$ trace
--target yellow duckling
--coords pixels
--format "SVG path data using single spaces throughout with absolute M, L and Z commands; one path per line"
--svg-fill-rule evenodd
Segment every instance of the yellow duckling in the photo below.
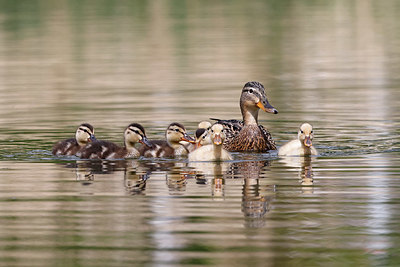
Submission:
M 225 120 L 213 119 L 224 126 L 224 131 L 226 135 L 226 139 L 223 147 L 229 151 L 243 151 L 264 152 L 270 150 L 275 150 L 276 146 L 269 131 L 262 126 L 258 124 L 258 117 L 259 109 L 269 113 L 277 114 L 278 112 L 274 107 L 270 105 L 266 96 L 264 87 L 261 83 L 253 81 L 245 84 L 242 90 L 240 101 L 240 107 L 243 119 L 243 121 L 237 120 Z
M 75 138 L 72 138 L 57 142 L 53 147 L 52 152 L 53 155 L 74 155 L 90 142 L 96 140 L 94 134 L 94 130 L 93 126 L 88 123 L 82 123 L 78 128 L 76 131 Z
M 206 121 L 203 121 L 198 124 L 198 128 L 196 131 L 196 142 L 198 147 L 211 144 L 213 143 L 211 139 L 211 135 L 210 132 L 212 125 L 210 122 Z
M 139 151 L 135 148 L 135 144 L 139 142 L 147 146 L 151 147 L 151 145 L 146 137 L 144 127 L 137 123 L 132 123 L 125 129 L 124 134 L 124 146 L 122 147 L 111 142 L 107 141 L 96 141 L 89 144 L 84 147 L 81 151 L 77 153 L 77 157 L 78 156 L 85 159 L 115 159 L 130 158 L 139 157 L 140 155 Z
M 195 133 L 195 143 L 191 143 L 185 142 L 184 146 L 186 147 L 189 152 L 189 153 L 194 151 L 196 149 L 204 145 L 211 144 L 212 144 L 211 138 L 210 135 L 210 131 L 212 124 L 207 121 L 203 121 L 198 124 L 198 128 Z
M 295 156 L 314 155 L 318 155 L 318 153 L 316 149 L 312 146 L 313 134 L 313 127 L 308 123 L 303 123 L 300 127 L 299 131 L 298 132 L 298 138 L 297 140 L 293 140 L 280 147 L 278 154 L 280 156 Z
M 214 124 L 211 128 L 211 139 L 214 144 L 202 146 L 197 149 L 189 154 L 189 161 L 217 161 L 232 160 L 230 153 L 224 149 L 223 149 L 222 145 L 225 139 L 225 135 L 223 131 L 223 125 L 219 124 Z
M 167 140 L 154 140 L 150 141 L 151 147 L 144 145 L 140 146 L 139 149 L 140 155 L 147 157 L 155 157 L 157 158 L 162 157 L 166 157 L 183 156 L 189 154 L 188 148 L 185 148 L 186 142 L 193 143 L 196 141 L 186 133 L 186 129 L 182 124 L 175 122 L 169 125 L 167 129 L 165 135 Z

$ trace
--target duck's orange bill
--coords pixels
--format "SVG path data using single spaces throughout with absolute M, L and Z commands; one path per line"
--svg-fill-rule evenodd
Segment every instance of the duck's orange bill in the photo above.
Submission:
M 278 114 L 278 112 L 273 106 L 268 103 L 268 102 L 267 100 L 265 104 L 262 103 L 262 101 L 259 101 L 256 106 L 260 108 L 262 110 L 269 113 Z

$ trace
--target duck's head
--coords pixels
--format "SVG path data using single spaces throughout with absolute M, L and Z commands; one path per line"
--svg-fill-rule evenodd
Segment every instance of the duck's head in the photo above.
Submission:
M 124 134 L 124 138 L 126 147 L 133 147 L 136 143 L 140 143 L 144 144 L 149 147 L 150 147 L 154 146 L 150 143 L 145 134 L 145 130 L 144 130 L 143 126 L 137 123 L 132 123 L 125 129 Z
M 214 124 L 211 128 L 211 138 L 212 142 L 216 145 L 222 145 L 225 139 L 225 134 L 223 131 L 223 126 L 220 124 Z
M 261 109 L 266 112 L 276 114 L 279 112 L 268 102 L 266 95 L 264 86 L 261 83 L 254 81 L 250 82 L 247 82 L 243 87 L 240 99 L 240 105 L 243 110 L 244 107 L 250 110 L 256 110 Z
M 177 145 L 184 144 L 183 142 L 195 143 L 195 140 L 187 134 L 185 128 L 182 124 L 175 122 L 169 125 L 166 131 L 166 139 L 168 143 L 172 146 Z
M 303 123 L 300 127 L 299 131 L 298 132 L 298 138 L 304 146 L 309 147 L 313 146 L 312 145 L 313 135 L 313 126 L 308 123 Z
M 210 130 L 212 125 L 210 122 L 206 121 L 203 121 L 198 124 L 198 128 L 195 133 L 196 143 L 197 147 L 199 147 L 203 145 L 210 144 L 212 143 L 210 137 Z
M 96 140 L 95 136 L 94 135 L 94 130 L 93 126 L 88 123 L 82 123 L 77 129 L 75 137 L 79 145 L 82 146 L 86 145 L 89 142 Z
M 209 130 L 211 128 L 212 124 L 210 122 L 206 121 L 201 121 L 198 125 L 198 129 L 204 129 Z

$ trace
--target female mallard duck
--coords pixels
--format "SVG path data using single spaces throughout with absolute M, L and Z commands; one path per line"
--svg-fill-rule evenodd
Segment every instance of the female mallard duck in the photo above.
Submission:
M 266 112 L 277 114 L 278 112 L 274 107 L 270 105 L 267 99 L 264 86 L 261 83 L 253 81 L 245 84 L 242 90 L 240 101 L 240 107 L 243 119 L 243 121 L 235 120 L 222 120 L 216 119 L 218 124 L 222 124 L 224 127 L 224 131 L 226 135 L 226 139 L 223 147 L 229 151 L 245 151 L 262 152 L 270 150 L 275 150 L 276 146 L 269 132 L 263 126 L 258 124 L 258 116 L 259 108 Z
M 156 140 L 150 141 L 151 147 L 143 145 L 139 147 L 140 155 L 147 157 L 170 157 L 186 155 L 189 153 L 188 149 L 184 146 L 188 143 L 185 142 L 193 143 L 196 141 L 187 134 L 185 128 L 182 124 L 174 122 L 169 125 L 167 129 L 165 135 L 167 140 Z
M 297 140 L 293 140 L 280 147 L 278 154 L 280 156 L 295 156 L 314 155 L 318 155 L 318 153 L 316 149 L 312 146 L 313 134 L 313 127 L 308 123 L 303 123 L 300 127 L 299 131 L 298 132 L 298 138 Z
M 224 127 L 220 124 L 214 124 L 211 128 L 211 139 L 213 144 L 209 145 L 202 146 L 197 149 L 189 154 L 189 161 L 216 161 L 233 160 L 229 152 L 222 148 L 222 145 L 225 139 L 225 135 L 223 131 Z
M 85 159 L 115 159 L 128 158 L 139 157 L 140 155 L 139 151 L 135 148 L 135 144 L 139 142 L 147 146 L 151 146 L 145 134 L 145 130 L 140 124 L 136 123 L 132 123 L 125 129 L 124 134 L 124 147 L 119 146 L 111 142 L 107 141 L 96 141 L 89 144 L 84 147 L 81 151 L 77 153 L 77 157 L 78 156 Z
M 76 131 L 75 138 L 72 138 L 57 142 L 53 147 L 52 152 L 53 155 L 74 155 L 90 142 L 94 141 L 95 139 L 93 126 L 87 123 L 82 123 L 78 128 Z

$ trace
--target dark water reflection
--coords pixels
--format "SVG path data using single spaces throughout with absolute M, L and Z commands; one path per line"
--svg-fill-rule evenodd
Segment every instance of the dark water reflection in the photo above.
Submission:
M 136 264 L 146 265 L 299 266 L 399 266 L 400 198 L 400 111 L 400 49 L 400 2 L 395 0 L 377 1 L 146 1 L 76 1 L 62 0 L 0 1 L 0 266 L 121 266 Z M 238 103 L 241 87 L 249 80 L 257 80 L 265 84 L 270 102 L 280 111 L 277 115 L 259 114 L 260 123 L 269 129 L 278 146 L 295 137 L 298 126 L 305 120 L 314 125 L 315 145 L 322 155 L 309 158 L 278 158 L 276 151 L 260 154 L 234 153 L 234 161 L 221 163 L 190 163 L 185 159 L 143 159 L 112 161 L 84 161 L 73 157 L 57 158 L 50 153 L 53 142 L 71 137 L 79 123 L 89 122 L 95 126 L 97 138 L 122 144 L 122 130 L 131 122 L 142 123 L 151 139 L 163 138 L 165 128 L 174 120 L 183 123 L 190 133 L 194 132 L 198 122 L 210 118 L 240 118 Z

